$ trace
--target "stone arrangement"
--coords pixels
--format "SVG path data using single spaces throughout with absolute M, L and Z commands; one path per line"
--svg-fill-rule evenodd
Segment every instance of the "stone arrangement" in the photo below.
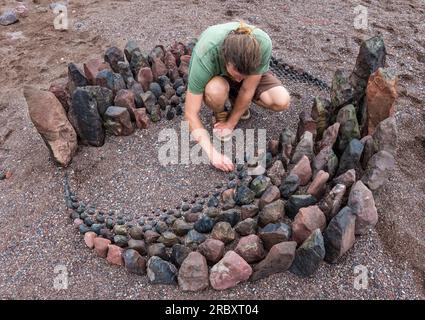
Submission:
M 105 143 L 106 132 L 113 135 L 131 135 L 135 129 L 147 129 L 150 122 L 157 122 L 164 117 L 169 120 L 183 113 L 190 57 L 197 39 L 193 39 L 186 45 L 177 41 L 167 49 L 160 45 L 157 46 L 148 53 L 142 52 L 134 41 L 129 41 L 123 51 L 115 47 L 109 48 L 105 53 L 103 59 L 92 59 L 83 64 L 83 70 L 73 63 L 68 64 L 68 80 L 52 84 L 47 92 L 30 86 L 24 86 L 24 95 L 27 101 L 30 118 L 48 147 L 55 162 L 64 167 L 68 166 L 77 150 L 78 144 L 100 147 Z
M 179 207 L 160 212 L 157 220 L 152 218 L 129 221 L 123 216 L 112 211 L 99 209 L 81 202 L 65 180 L 65 195 L 67 211 L 84 238 L 85 245 L 111 264 L 124 267 L 130 272 L 139 275 L 147 275 L 152 284 L 176 284 L 184 291 L 198 291 L 211 287 L 217 290 L 225 290 L 245 281 L 255 281 L 276 273 L 288 271 L 302 277 L 312 277 L 322 263 L 338 263 L 354 245 L 357 236 L 365 235 L 378 222 L 378 214 L 372 193 L 383 185 L 395 163 L 394 157 L 397 140 L 397 130 L 394 117 L 397 77 L 385 68 L 386 50 L 381 36 L 362 42 L 354 70 L 350 73 L 339 69 L 333 78 L 329 99 L 315 98 L 310 111 L 305 110 L 300 114 L 297 132 L 284 128 L 277 139 L 269 140 L 267 153 L 254 158 L 247 157 L 245 164 L 238 165 L 236 171 L 228 175 L 229 181 L 212 192 L 189 202 L 186 198 Z M 103 145 L 105 128 L 113 134 L 130 134 L 137 127 L 146 128 L 149 121 L 157 121 L 164 111 L 168 119 L 181 112 L 187 80 L 187 70 L 193 43 L 187 46 L 177 43 L 167 50 L 158 45 L 147 55 L 141 52 L 134 42 L 129 42 L 123 52 L 116 48 L 107 49 L 104 61 L 94 60 L 84 64 L 84 73 L 74 65 L 69 65 L 69 81 L 66 87 L 53 85 L 48 93 L 26 87 L 26 95 L 32 120 L 59 164 L 65 165 L 70 162 L 78 141 L 95 146 Z M 266 168 L 264 175 L 252 176 L 248 174 L 248 168 L 257 166 L 262 156 L 266 157 Z M 49 114 L 43 113 L 40 101 L 49 105 Z M 50 122 L 50 127 L 46 126 L 45 118 L 62 120 Z

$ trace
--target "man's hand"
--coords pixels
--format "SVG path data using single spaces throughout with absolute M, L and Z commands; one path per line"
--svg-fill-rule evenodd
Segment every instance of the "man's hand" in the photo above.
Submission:
M 220 170 L 227 172 L 233 171 L 234 169 L 234 165 L 230 159 L 226 156 L 218 152 L 214 152 L 210 160 L 213 166 Z
M 220 137 L 230 136 L 229 135 L 233 132 L 235 125 L 231 123 L 228 121 L 224 122 L 218 122 L 214 125 L 213 132 L 216 135 Z

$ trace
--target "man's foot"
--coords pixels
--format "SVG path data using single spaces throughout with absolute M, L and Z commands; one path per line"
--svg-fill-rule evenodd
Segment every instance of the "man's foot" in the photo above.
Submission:
M 250 109 L 247 109 L 243 115 L 242 115 L 240 119 L 242 120 L 246 120 L 250 119 L 251 115 Z
M 221 111 L 223 112 L 218 112 L 214 114 L 215 118 L 215 122 L 226 122 L 228 118 L 229 114 L 229 112 L 227 111 Z

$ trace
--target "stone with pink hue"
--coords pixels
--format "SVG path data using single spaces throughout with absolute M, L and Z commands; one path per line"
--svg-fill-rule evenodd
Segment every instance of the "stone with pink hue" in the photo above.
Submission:
M 94 239 L 94 249 L 95 251 L 100 257 L 105 258 L 107 257 L 108 247 L 110 245 L 111 241 L 107 239 L 99 237 L 98 237 Z
M 294 174 L 298 176 L 300 179 L 300 185 L 302 186 L 307 185 L 310 180 L 312 176 L 312 171 L 308 157 L 305 154 L 298 162 L 291 171 L 290 174 Z
M 166 51 L 165 54 L 164 59 L 164 63 L 168 70 L 173 69 L 177 67 L 177 64 L 175 56 L 169 51 Z
M 74 225 L 78 227 L 85 222 L 81 219 L 77 218 L 74 220 Z
M 271 152 L 272 156 L 274 156 L 278 155 L 279 151 L 279 142 L 280 141 L 271 139 L 272 140 L 269 140 L 267 149 Z
M 261 239 L 256 235 L 250 235 L 243 237 L 239 240 L 238 244 L 235 249 L 235 252 L 240 255 L 243 259 L 249 263 L 253 263 L 258 261 L 262 259 L 265 255 L 265 251 Z
M 293 241 L 288 242 L 282 242 L 277 244 L 272 247 L 264 260 L 263 260 L 254 267 L 254 272 L 252 275 L 251 280 L 253 281 L 265 278 L 271 275 L 276 273 L 283 272 L 289 269 L 294 259 L 297 243 Z
M 316 204 L 315 206 L 311 206 L 300 209 L 294 220 L 292 225 L 293 239 L 300 246 L 310 235 L 315 229 L 320 229 L 322 232 L 326 226 L 326 218 L 324 214 Z
M 147 129 L 149 126 L 150 121 L 146 111 L 146 108 L 139 108 L 135 110 L 134 109 L 134 114 L 137 128 L 142 129 Z
M 193 291 L 191 292 L 200 291 L 205 289 L 209 286 L 209 282 L 208 269 L 207 262 L 204 256 L 198 252 L 191 252 L 186 258 L 183 262 L 179 270 L 178 277 L 178 282 L 179 286 L 182 291 Z
M 124 261 L 122 257 L 122 253 L 124 252 L 124 249 L 115 245 L 110 244 L 109 246 L 108 244 L 108 249 L 107 258 L 106 258 L 108 262 L 115 265 L 122 266 L 124 265 Z
M 340 126 L 340 123 L 336 122 L 331 126 L 328 127 L 323 134 L 323 137 L 319 144 L 319 150 L 321 150 L 327 147 L 332 147 L 335 143 L 337 139 Z
M 346 192 L 347 188 L 345 185 L 341 184 L 337 184 L 325 197 L 321 203 L 320 201 L 319 207 L 325 215 L 326 218 L 328 222 L 338 213 L 341 207 L 344 196 Z
M 322 170 L 320 170 L 316 175 L 309 187 L 307 191 L 307 193 L 311 194 L 312 195 L 318 200 L 320 200 L 323 196 L 326 190 L 326 184 L 329 178 L 329 173 L 326 172 Z
M 151 68 L 147 67 L 144 67 L 140 69 L 137 76 L 137 81 L 141 84 L 144 91 L 145 92 L 147 92 L 149 89 L 150 83 L 153 82 L 153 74 Z
M 129 113 L 132 120 L 135 120 L 135 114 L 134 114 L 136 109 L 135 100 L 135 95 L 132 90 L 123 89 L 119 91 L 118 91 L 115 97 L 114 101 L 114 105 L 117 106 L 122 107 L 127 109 Z
M 167 75 L 168 71 L 167 67 L 161 59 L 162 58 L 153 58 L 152 61 L 152 72 L 153 78 L 155 81 L 159 79 L 157 78 L 161 76 Z
M 160 236 L 161 235 L 152 230 L 147 230 L 144 234 L 145 241 L 147 244 L 151 244 L 157 241 Z
M 233 208 L 235 205 L 235 199 L 234 201 L 235 193 L 235 189 L 233 188 L 225 190 L 224 190 L 221 195 L 221 200 L 223 204 L 223 209 L 225 210 Z
M 39 134 L 48 148 L 53 159 L 57 163 L 61 166 L 66 167 L 70 164 L 71 160 L 77 149 L 77 135 L 73 127 L 69 121 L 64 108 L 54 94 L 48 91 L 43 91 L 31 86 L 24 86 L 24 94 L 28 107 L 29 116 Z
M 212 267 L 210 274 L 210 282 L 212 287 L 216 290 L 223 290 L 234 287 L 239 283 L 248 280 L 252 273 L 252 269 L 248 263 L 234 251 L 228 251 L 223 258 L 217 264 Z
M 94 232 L 90 231 L 84 234 L 84 239 L 85 243 L 88 248 L 93 249 L 94 247 L 94 240 L 97 236 L 98 235 Z
M 67 87 L 66 83 L 55 83 L 50 86 L 49 91 L 53 93 L 59 101 L 67 113 L 71 104 L 71 98 L 69 93 Z
M 356 174 L 355 169 L 351 169 L 349 170 L 335 178 L 334 178 L 332 182 L 335 184 L 342 184 L 346 186 L 347 190 L 349 190 L 356 180 Z
M 370 75 L 367 86 L 366 92 L 367 114 L 367 134 L 372 136 L 378 124 L 385 119 L 393 115 L 395 111 L 394 108 L 395 102 L 398 96 L 397 89 L 397 85 L 398 81 L 397 76 L 388 70 L 380 68 Z
M 356 221 L 355 234 L 358 235 L 365 234 L 371 227 L 375 226 L 378 220 L 378 215 L 373 196 L 372 192 L 367 188 L 360 179 L 351 189 L 347 205 L 351 208 L 353 212 L 356 217 Z
M 106 69 L 110 70 L 110 66 L 105 62 L 101 59 L 95 58 L 96 59 L 91 59 L 85 63 L 84 63 L 83 67 L 84 69 L 84 73 L 90 85 L 95 85 L 96 81 L 96 77 L 99 72 Z
M 267 170 L 267 175 L 270 179 L 273 185 L 278 186 L 278 188 L 281 184 L 284 178 L 286 173 L 284 167 L 284 166 L 281 160 L 276 160 L 272 166 L 272 167 Z
M 280 191 L 278 187 L 274 185 L 270 185 L 262 195 L 259 202 L 259 208 L 261 211 L 264 207 L 265 206 L 271 203 L 280 198 Z
M 181 77 L 186 77 L 184 76 L 188 75 L 189 67 L 191 56 L 189 55 L 184 55 L 180 57 L 180 64 L 178 68 L 179 73 Z
M 250 205 L 245 205 L 241 206 L 241 220 L 244 220 L 248 218 L 251 218 L 257 215 L 259 211 L 259 209 L 258 205 L 254 204 L 248 204 Z
M 210 238 L 206 240 L 198 246 L 198 251 L 207 259 L 208 263 L 214 264 L 218 262 L 223 256 L 224 254 L 225 246 L 223 242 L 219 240 Z
M 299 119 L 297 133 L 297 141 L 301 139 L 302 135 L 307 131 L 311 132 L 313 136 L 313 141 L 315 138 L 317 133 L 317 129 L 316 122 L 311 116 L 311 114 L 307 110 L 303 110 L 299 115 Z

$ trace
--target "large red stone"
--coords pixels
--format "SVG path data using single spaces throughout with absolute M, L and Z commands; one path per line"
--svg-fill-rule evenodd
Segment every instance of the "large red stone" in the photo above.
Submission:
M 136 109 L 135 100 L 135 94 L 130 90 L 123 89 L 119 91 L 118 91 L 115 97 L 114 102 L 115 106 L 126 108 L 128 111 L 132 120 L 135 120 L 135 114 L 134 114 Z
M 356 217 L 356 221 L 355 232 L 356 235 L 365 234 L 371 227 L 375 226 L 378 220 L 378 215 L 373 196 L 372 192 L 367 188 L 360 179 L 351 189 L 348 201 L 348 205 L 352 210 Z
M 152 71 L 153 79 L 156 80 L 157 80 L 159 76 L 167 75 L 168 71 L 167 67 L 166 66 L 163 61 L 159 58 L 153 58 L 152 67 Z
M 24 86 L 24 95 L 27 102 L 29 115 L 36 129 L 43 139 L 56 163 L 64 167 L 68 166 L 77 149 L 77 135 L 74 129 L 68 119 L 63 106 L 52 92 L 46 91 L 42 91 L 34 87 L 28 86 Z
M 239 240 L 238 244 L 235 249 L 236 254 L 237 253 L 249 263 L 253 263 L 258 261 L 262 259 L 265 255 L 265 251 L 261 239 L 256 235 L 250 235 L 243 237 Z
M 300 185 L 305 186 L 303 185 L 307 185 L 310 180 L 312 176 L 312 171 L 310 163 L 310 161 L 306 155 L 304 155 L 298 162 L 291 171 L 290 174 L 294 174 L 298 176 L 300 180 Z
M 216 263 L 222 258 L 224 254 L 225 246 L 223 242 L 219 240 L 210 238 L 210 239 L 205 240 L 202 244 L 199 245 L 198 250 L 205 257 L 209 263 L 215 264 Z
M 269 276 L 276 273 L 283 272 L 289 269 L 293 261 L 295 256 L 295 252 L 297 244 L 293 241 L 289 242 L 282 242 L 275 245 L 271 248 L 265 259 L 256 265 L 255 265 L 251 280 L 255 281 Z
M 377 125 L 383 120 L 395 114 L 394 104 L 398 96 L 397 91 L 397 77 L 389 72 L 389 71 L 379 67 L 369 78 L 366 91 L 367 115 L 367 134 L 372 135 Z
M 259 203 L 259 207 L 261 211 L 266 205 L 267 205 L 271 203 L 280 198 L 280 191 L 278 187 L 274 185 L 268 187 L 261 197 Z
M 328 181 L 329 177 L 329 173 L 326 172 L 322 170 L 320 170 L 316 175 L 309 187 L 307 191 L 307 193 L 308 193 L 314 196 L 317 200 L 321 199 L 326 190 L 326 182 Z
M 105 258 L 107 257 L 108 247 L 110 245 L 111 241 L 107 239 L 99 237 L 98 237 L 94 239 L 94 248 L 96 253 L 101 257 Z
M 293 236 L 293 240 L 297 242 L 298 245 L 301 245 L 310 235 L 315 229 L 320 229 L 322 232 L 326 226 L 326 218 L 323 212 L 319 208 L 318 206 L 311 206 L 309 207 L 301 208 L 295 218 L 292 225 Z
M 191 252 L 186 258 L 183 262 L 179 270 L 178 277 L 178 282 L 179 286 L 182 291 L 200 291 L 206 289 L 209 285 L 208 268 L 206 260 L 204 256 L 198 252 Z
M 151 68 L 147 67 L 144 67 L 140 69 L 137 76 L 137 80 L 141 85 L 144 91 L 145 92 L 149 90 L 150 83 L 153 81 L 153 74 Z
M 84 62 L 83 68 L 84 66 L 84 73 L 90 85 L 95 85 L 96 83 L 96 77 L 99 72 L 103 70 L 107 69 L 111 70 L 109 64 L 100 59 L 96 58 L 95 59 L 91 59 L 85 63 Z
M 122 253 L 124 252 L 124 249 L 117 246 L 115 245 L 111 245 L 111 243 L 108 247 L 107 261 L 112 264 L 120 266 L 122 266 L 124 265 L 124 261 L 122 257 Z
M 240 282 L 248 280 L 252 273 L 252 269 L 248 263 L 234 251 L 228 251 L 223 258 L 217 264 L 212 267 L 210 274 L 210 282 L 212 287 L 217 290 L 223 290 L 234 287 Z

